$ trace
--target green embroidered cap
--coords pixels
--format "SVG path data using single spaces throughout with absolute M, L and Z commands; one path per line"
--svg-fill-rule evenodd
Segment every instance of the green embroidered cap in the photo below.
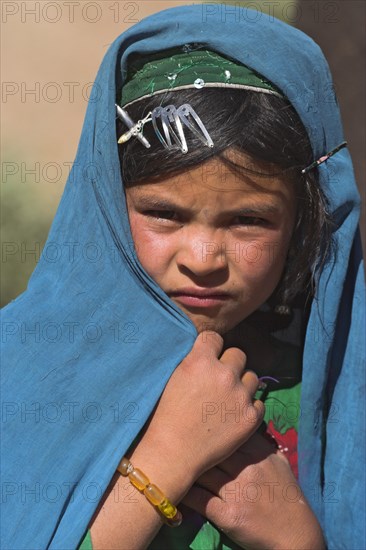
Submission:
M 137 58 L 132 64 L 127 75 L 127 81 L 122 90 L 121 106 L 124 107 L 142 98 L 176 89 L 212 87 L 226 87 L 246 89 L 283 96 L 278 89 L 260 75 L 244 65 L 232 61 L 215 52 L 203 49 L 187 50 L 183 48 L 152 54 L 146 62 L 146 58 Z

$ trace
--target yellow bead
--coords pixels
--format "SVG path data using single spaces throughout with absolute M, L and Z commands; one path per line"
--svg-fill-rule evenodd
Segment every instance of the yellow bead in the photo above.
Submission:
M 171 527 L 177 527 L 181 525 L 183 518 L 183 517 L 180 511 L 178 509 L 177 512 L 174 517 L 170 519 L 166 518 L 165 520 L 167 524 Z
M 123 457 L 118 466 L 117 469 L 122 475 L 128 477 L 131 484 L 139 490 L 142 491 L 149 502 L 158 508 L 163 517 L 165 522 L 171 527 L 175 527 L 180 525 L 182 521 L 182 515 L 179 511 L 156 485 L 150 483 L 149 479 L 140 469 L 135 469 L 127 457 Z
M 130 482 L 139 490 L 143 491 L 150 482 L 149 478 L 140 470 L 138 469 L 133 469 L 128 475 Z
M 166 497 L 163 502 L 158 505 L 159 510 L 163 515 L 169 519 L 173 519 L 177 512 L 177 509 Z
M 132 467 L 132 465 L 127 457 L 123 457 L 117 469 L 123 476 L 127 476 Z
M 149 500 L 149 502 L 156 506 L 163 502 L 165 500 L 165 496 L 163 492 L 155 485 L 154 484 L 150 484 L 145 488 L 144 493 L 145 497 Z

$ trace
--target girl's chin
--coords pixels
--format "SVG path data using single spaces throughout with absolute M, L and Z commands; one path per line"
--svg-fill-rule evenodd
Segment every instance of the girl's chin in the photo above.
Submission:
M 225 310 L 221 305 L 215 308 L 211 308 L 210 312 L 200 311 L 192 311 L 193 309 L 186 307 L 174 299 L 174 301 L 178 306 L 193 323 L 198 333 L 205 331 L 213 331 L 223 336 L 234 331 L 242 321 L 244 321 L 248 316 L 252 314 L 252 309 L 243 314 L 243 309 L 239 311 L 234 308 Z
M 241 319 L 236 322 L 234 322 L 232 318 L 228 319 L 222 318 L 211 318 L 204 316 L 199 316 L 186 313 L 194 325 L 198 333 L 205 331 L 210 331 L 215 332 L 223 336 L 228 334 L 232 332 L 238 325 L 243 319 Z

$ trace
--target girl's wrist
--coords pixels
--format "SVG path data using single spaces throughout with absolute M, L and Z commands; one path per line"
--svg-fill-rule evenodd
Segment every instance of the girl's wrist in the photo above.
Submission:
M 313 525 L 309 522 L 305 521 L 299 529 L 297 530 L 291 526 L 291 533 L 280 533 L 280 539 L 274 544 L 273 549 L 276 550 L 326 550 L 326 544 L 320 526 L 316 520 L 316 525 Z
M 148 476 L 152 483 L 158 486 L 174 504 L 178 504 L 193 484 L 197 476 L 184 457 L 184 450 L 176 453 L 178 447 L 171 445 L 168 450 L 162 443 L 146 445 L 140 443 L 136 448 L 128 457 L 136 468 L 141 469 Z

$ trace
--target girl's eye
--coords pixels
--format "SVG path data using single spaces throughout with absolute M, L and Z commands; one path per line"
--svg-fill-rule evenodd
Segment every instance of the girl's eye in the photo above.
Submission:
M 259 226 L 263 226 L 268 224 L 267 220 L 266 220 L 262 218 L 251 216 L 237 216 L 235 219 L 234 224 L 239 225 Z
M 175 213 L 174 211 L 162 210 L 164 211 L 154 210 L 147 210 L 149 211 L 145 211 L 145 214 L 151 217 L 158 219 L 172 220 L 176 214 Z

